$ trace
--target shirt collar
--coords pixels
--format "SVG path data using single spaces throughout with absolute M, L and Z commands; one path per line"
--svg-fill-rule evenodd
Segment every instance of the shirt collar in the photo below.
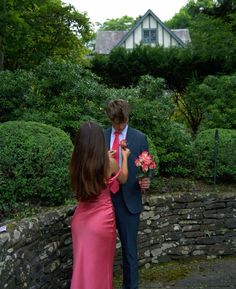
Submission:
M 127 133 L 128 127 L 128 123 L 123 130 L 122 130 L 120 134 L 125 138 Z M 115 130 L 112 126 L 112 136 L 114 134 Z

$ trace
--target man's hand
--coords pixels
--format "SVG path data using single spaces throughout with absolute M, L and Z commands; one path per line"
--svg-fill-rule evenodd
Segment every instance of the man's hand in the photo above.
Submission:
M 150 178 L 146 177 L 147 178 L 140 178 L 139 181 L 140 188 L 143 190 L 151 188 L 150 187 Z

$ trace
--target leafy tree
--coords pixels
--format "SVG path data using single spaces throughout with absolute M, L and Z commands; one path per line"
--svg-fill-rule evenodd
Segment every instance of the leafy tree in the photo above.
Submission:
M 203 15 L 195 21 L 191 23 L 191 28 L 190 28 L 192 43 L 192 49 L 194 54 L 195 60 L 195 68 L 198 73 L 198 77 L 203 77 L 210 74 L 222 73 L 229 73 L 234 72 L 236 63 L 234 56 L 236 52 L 236 38 L 234 33 L 233 33 L 231 25 L 228 23 L 223 22 L 220 18 L 215 18 Z
M 60 0 L 47 0 L 43 1 L 39 0 L 34 1 L 26 0 L 3 0 L 0 4 L 0 50 L 4 56 L 4 68 L 12 70 L 18 68 L 30 68 L 42 62 L 47 58 L 73 58 L 73 61 L 79 61 L 86 52 L 84 45 L 90 40 L 93 34 L 89 20 L 86 15 L 78 12 L 70 5 L 63 5 Z
M 181 8 L 179 12 L 174 15 L 171 19 L 165 22 L 165 23 L 169 28 L 176 29 L 189 28 L 191 24 L 191 22 L 203 13 L 205 13 L 213 8 L 214 2 L 213 0 L 200 0 L 194 1 L 196 0 L 190 0 L 185 6 Z
M 90 119 L 98 120 L 104 112 L 101 109 L 101 105 L 104 95 L 104 86 L 98 83 L 98 78 L 88 70 L 77 64 L 65 63 L 48 61 L 38 66 L 33 71 L 15 70 L 14 72 L 4 71 L 0 73 L 0 100 L 3 105 L 1 108 L 1 121 L 14 120 L 19 120 L 34 121 L 49 124 L 62 129 L 70 134 L 73 140 L 74 135 L 78 128 L 81 122 Z
M 233 14 L 235 18 L 236 8 L 236 1 L 234 0 L 219 0 L 215 1 L 212 2 L 214 2 L 212 7 L 211 8 L 211 9 L 201 11 L 204 13 L 208 15 L 216 17 L 221 19 L 227 22 L 231 22 L 233 19 Z
M 235 22 L 236 4 L 236 0 L 216 0 L 218 1 L 210 0 L 190 0 L 185 6 L 181 8 L 179 12 L 175 14 L 173 18 L 165 22 L 166 25 L 171 28 L 186 28 L 191 26 L 191 22 L 196 19 L 202 15 L 209 16 L 216 18 L 221 18 L 223 21 L 231 23 Z
M 184 94 L 177 93 L 176 96 L 176 100 L 179 107 L 180 113 L 182 114 L 187 125 L 191 130 L 192 134 L 194 135 L 196 134 L 203 119 L 205 104 L 202 100 L 198 98 L 199 94 L 198 90 L 198 86 L 197 81 L 193 79 L 188 85 L 186 89 Z
M 188 28 L 192 19 L 192 17 L 189 12 L 187 8 L 186 7 L 182 7 L 179 12 L 174 15 L 170 20 L 164 22 L 167 27 L 173 29 L 179 29 Z
M 177 101 L 180 111 L 183 115 L 188 127 L 190 127 L 193 134 L 196 134 L 199 129 L 214 128 L 218 127 L 223 128 L 235 129 L 236 127 L 235 117 L 236 113 L 236 76 L 235 74 L 231 76 L 207 76 L 202 83 L 197 83 L 196 81 L 192 81 L 187 87 L 185 93 L 181 95 L 177 95 Z
M 206 128 L 216 128 L 218 127 L 228 129 L 236 129 L 236 74 L 233 75 L 211 76 L 206 77 L 201 85 L 201 90 L 202 94 L 205 99 L 212 99 L 207 106 L 205 116 L 201 127 Z
M 203 13 L 208 14 L 212 9 L 214 5 L 215 0 L 190 0 L 187 4 L 186 6 L 185 6 L 189 13 L 192 17 L 193 19 L 198 17 L 199 15 Z
M 102 24 L 98 22 L 96 23 L 99 28 L 99 30 L 108 31 L 123 31 L 130 30 L 134 25 L 136 21 L 135 19 L 129 16 L 125 15 L 124 17 L 113 19 L 108 19 Z

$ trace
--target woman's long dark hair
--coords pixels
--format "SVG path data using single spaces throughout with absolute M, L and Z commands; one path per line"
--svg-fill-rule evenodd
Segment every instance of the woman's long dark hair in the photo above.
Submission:
M 105 139 L 103 130 L 98 124 L 89 121 L 81 125 L 79 132 L 77 136 L 70 164 L 71 186 L 77 200 L 82 201 L 87 201 L 94 200 L 106 186 L 106 181 L 109 163 L 107 151 L 105 143 Z

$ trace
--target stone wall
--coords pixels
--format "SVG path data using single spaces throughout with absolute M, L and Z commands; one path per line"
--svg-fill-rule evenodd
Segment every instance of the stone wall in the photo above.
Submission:
M 153 196 L 147 197 L 144 201 L 144 209 L 139 235 L 139 260 L 140 264 L 166 262 L 190 257 L 203 256 L 210 258 L 227 255 L 232 255 L 236 254 L 236 194 L 231 193 L 227 194 L 207 194 L 203 195 L 197 194 L 182 194 L 169 197 L 161 197 Z
M 68 288 L 69 280 L 71 276 L 72 255 L 71 250 L 70 217 L 73 213 L 74 207 L 67 207 L 60 210 L 50 211 L 44 214 L 31 218 L 24 219 L 18 222 L 10 222 L 6 224 L 6 231 L 0 234 L 0 289 L 6 288 L 19 289 L 23 288 L 32 289 L 46 289 L 50 288 L 59 289 Z
M 204 256 L 210 258 L 220 256 L 236 254 L 236 194 L 232 193 L 216 194 L 182 194 L 155 196 L 143 196 L 144 210 L 142 214 L 139 235 L 139 264 L 148 266 L 152 263 L 166 262 L 195 256 Z M 50 211 L 32 218 L 24 219 L 18 222 L 12 221 L 1 225 L 0 240 L 0 288 L 17 289 L 25 288 L 32 289 L 57 289 L 69 288 L 71 275 L 72 257 L 70 229 L 70 218 L 74 210 L 73 205 L 59 210 Z M 117 245 L 117 253 L 115 263 L 115 269 L 120 265 L 121 259 L 120 244 L 118 240 Z

